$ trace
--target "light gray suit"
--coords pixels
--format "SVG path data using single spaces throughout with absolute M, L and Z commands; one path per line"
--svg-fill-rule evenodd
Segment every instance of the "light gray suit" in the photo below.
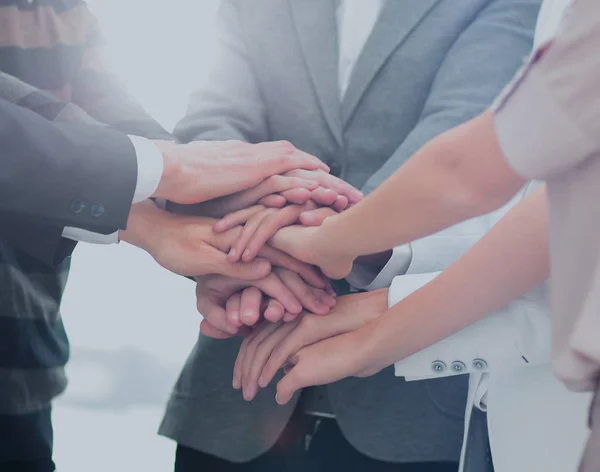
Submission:
M 406 161 L 421 146 L 436 135 L 472 117 L 487 107 L 510 79 L 530 51 L 539 0 L 388 0 L 355 68 L 342 104 L 339 100 L 336 22 L 333 0 L 223 0 L 219 14 L 221 34 L 218 62 L 206 86 L 193 96 L 188 113 L 175 130 L 181 141 L 201 139 L 239 139 L 253 142 L 284 139 L 321 158 L 331 166 L 333 172 L 369 192 Z M 463 377 L 408 383 L 395 377 L 391 368 L 369 379 L 347 379 L 327 387 L 329 399 L 345 437 L 360 451 L 376 459 L 401 462 L 459 461 L 467 383 Z M 240 393 L 231 389 L 232 371 L 240 340 L 216 341 L 200 336 L 173 391 L 160 432 L 184 445 L 236 462 L 247 462 L 268 450 L 276 441 L 296 405 L 292 402 L 283 408 L 276 405 L 272 386 L 262 391 L 252 403 L 245 403 Z

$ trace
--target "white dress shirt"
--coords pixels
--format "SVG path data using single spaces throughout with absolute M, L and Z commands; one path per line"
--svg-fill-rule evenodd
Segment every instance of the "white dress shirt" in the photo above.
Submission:
M 349 85 L 352 72 L 359 56 L 363 49 L 377 21 L 385 0 L 340 0 L 336 13 L 337 19 L 338 40 L 339 48 L 338 54 L 339 58 L 339 83 L 340 97 L 342 100 Z
M 161 153 L 157 146 L 148 139 L 136 136 L 129 136 L 134 147 L 137 159 L 137 179 L 132 204 L 138 203 L 149 198 L 154 194 L 161 180 L 163 171 L 163 158 Z M 65 227 L 62 234 L 63 237 L 73 240 L 96 244 L 111 244 L 119 242 L 118 231 L 107 235 L 96 233 L 79 228 L 69 227 Z

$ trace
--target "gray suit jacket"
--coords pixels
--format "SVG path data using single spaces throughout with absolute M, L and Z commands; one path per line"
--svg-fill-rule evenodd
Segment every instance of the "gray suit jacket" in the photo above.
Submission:
M 458 2 L 435 0 L 387 0 L 380 17 L 357 62 L 343 104 L 339 100 L 336 19 L 332 0 L 223 0 L 219 14 L 221 36 L 217 64 L 205 86 L 193 96 L 187 115 L 175 130 L 181 141 L 201 139 L 239 139 L 253 142 L 286 139 L 306 151 L 321 157 L 343 179 L 368 191 L 376 187 L 432 137 L 472 117 L 486 108 L 510 79 L 530 51 L 539 0 L 462 0 Z M 327 387 L 329 398 L 345 437 L 361 452 L 382 460 L 405 462 L 459 460 L 467 382 L 461 377 L 409 383 L 395 377 L 392 368 L 368 379 L 347 379 Z M 252 403 L 245 403 L 240 393 L 231 389 L 232 371 L 240 340 L 216 341 L 200 336 L 174 389 L 160 432 L 180 443 L 232 461 L 245 462 L 265 452 L 275 443 L 295 406 L 293 402 L 283 408 L 276 405 L 272 386 L 262 391 Z

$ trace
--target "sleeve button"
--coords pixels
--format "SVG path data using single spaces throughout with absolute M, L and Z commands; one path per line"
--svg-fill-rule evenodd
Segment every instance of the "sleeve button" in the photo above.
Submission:
M 433 362 L 432 362 L 431 366 L 433 371 L 439 373 L 441 373 L 445 371 L 446 369 L 446 365 L 444 362 L 437 360 Z
M 466 366 L 463 362 L 457 361 L 456 361 L 451 364 L 451 369 L 456 373 L 461 373 L 465 371 L 466 370 Z
M 97 218 L 103 215 L 105 211 L 105 210 L 104 206 L 100 204 L 95 203 L 91 205 L 90 209 L 90 213 L 93 217 Z
M 70 211 L 75 214 L 78 214 L 82 212 L 85 208 L 85 203 L 80 200 L 76 199 L 71 201 L 70 206 Z
M 478 358 L 473 360 L 473 367 L 477 370 L 483 370 L 487 369 L 488 365 L 486 361 Z

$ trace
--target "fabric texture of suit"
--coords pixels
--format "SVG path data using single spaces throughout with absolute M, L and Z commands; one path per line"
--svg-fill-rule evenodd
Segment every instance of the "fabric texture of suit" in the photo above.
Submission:
M 174 131 L 181 141 L 235 139 L 253 142 L 284 139 L 328 162 L 334 174 L 369 193 L 425 143 L 438 134 L 474 116 L 486 108 L 518 69 L 530 51 L 539 2 L 535 0 L 464 0 L 459 3 L 434 0 L 388 1 L 357 62 L 342 104 L 339 100 L 337 42 L 334 2 L 319 0 L 256 0 L 251 2 L 224 0 L 218 16 L 221 32 L 216 66 L 206 85 L 193 96 L 187 115 Z M 362 453 L 381 460 L 402 462 L 457 461 L 460 454 L 467 385 L 466 377 L 407 383 L 394 377 L 392 367 L 369 379 L 347 379 L 327 387 L 329 399 L 344 436 Z M 231 389 L 232 370 L 240 340 L 216 341 L 200 336 L 173 391 L 160 432 L 182 444 L 239 463 L 258 457 L 274 444 L 295 407 L 295 401 L 281 408 L 275 404 L 273 385 L 261 391 L 252 403 L 245 403 L 240 393 Z

